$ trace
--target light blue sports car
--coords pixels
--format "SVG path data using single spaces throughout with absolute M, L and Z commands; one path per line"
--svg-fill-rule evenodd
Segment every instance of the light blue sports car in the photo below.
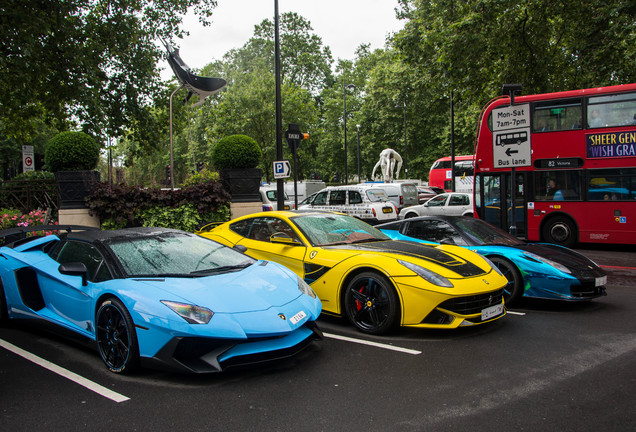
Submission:
M 161 228 L 140 228 L 111 231 L 92 230 L 67 232 L 40 237 L 12 238 L 20 229 L 0 233 L 9 243 L 0 248 L 0 322 L 19 318 L 42 320 L 80 335 L 95 343 L 104 363 L 113 373 L 132 372 L 138 365 L 191 372 L 217 372 L 231 368 L 292 356 L 321 336 L 315 321 L 323 308 L 312 289 L 291 271 L 276 263 L 255 260 L 238 251 L 191 233 Z
M 584 301 L 605 295 L 606 273 L 593 262 L 586 257 L 565 247 L 544 243 L 526 243 L 480 219 L 460 216 L 423 216 L 375 226 L 393 239 L 408 240 L 426 243 L 438 243 L 453 244 L 465 247 L 486 257 L 505 275 L 509 282 L 504 289 L 504 300 L 508 306 L 524 297 L 530 297 L 576 301 Z

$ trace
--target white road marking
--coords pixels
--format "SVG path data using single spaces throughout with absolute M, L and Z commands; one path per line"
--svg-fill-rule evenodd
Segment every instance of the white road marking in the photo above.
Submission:
M 421 351 L 400 347 L 381 343 L 359 339 L 344 336 L 333 334 L 323 332 L 323 336 L 334 339 L 355 343 L 372 346 L 385 349 L 390 350 L 401 352 L 413 355 L 418 355 L 422 353 Z
M 57 365 L 41 358 L 10 343 L 0 339 L 0 346 L 32 362 L 53 372 L 78 384 L 102 396 L 112 400 L 118 403 L 129 400 L 129 398 L 102 386 Z

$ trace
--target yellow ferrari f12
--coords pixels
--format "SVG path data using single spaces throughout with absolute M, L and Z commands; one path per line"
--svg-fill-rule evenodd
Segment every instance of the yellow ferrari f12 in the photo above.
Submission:
M 503 288 L 508 280 L 483 257 L 463 248 L 447 245 L 426 245 L 413 242 L 392 240 L 375 228 L 355 218 L 336 213 L 275 211 L 251 214 L 220 225 L 205 227 L 197 233 L 229 246 L 235 246 L 254 258 L 277 262 L 297 273 L 316 292 L 323 304 L 323 312 L 336 315 L 344 315 L 361 331 L 373 334 L 383 334 L 398 326 L 430 328 L 454 328 L 485 323 L 501 318 L 506 313 L 503 304 Z

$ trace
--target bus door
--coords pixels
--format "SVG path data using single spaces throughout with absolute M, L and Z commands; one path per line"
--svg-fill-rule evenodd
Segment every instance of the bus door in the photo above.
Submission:
M 514 207 L 515 211 L 515 223 L 516 231 L 515 235 L 522 237 L 526 235 L 526 200 L 525 195 L 527 179 L 527 173 L 518 171 L 515 175 L 515 197 L 513 205 L 511 190 L 513 186 L 511 173 L 481 174 L 475 183 L 478 189 L 475 194 L 477 213 L 480 218 L 510 233 L 512 221 L 512 212 Z

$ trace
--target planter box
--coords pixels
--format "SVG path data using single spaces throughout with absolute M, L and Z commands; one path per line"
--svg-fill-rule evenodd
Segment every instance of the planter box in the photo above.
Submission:
M 250 202 L 261 201 L 260 196 L 259 189 L 261 182 L 262 174 L 262 170 L 255 168 L 253 169 L 247 169 L 227 170 L 221 171 L 221 180 L 224 187 L 230 194 L 232 202 Z
M 60 201 L 60 209 L 82 209 L 87 207 L 84 200 L 91 190 L 94 184 L 100 182 L 100 173 L 97 171 L 62 171 L 55 173 L 55 176 L 58 188 Z

